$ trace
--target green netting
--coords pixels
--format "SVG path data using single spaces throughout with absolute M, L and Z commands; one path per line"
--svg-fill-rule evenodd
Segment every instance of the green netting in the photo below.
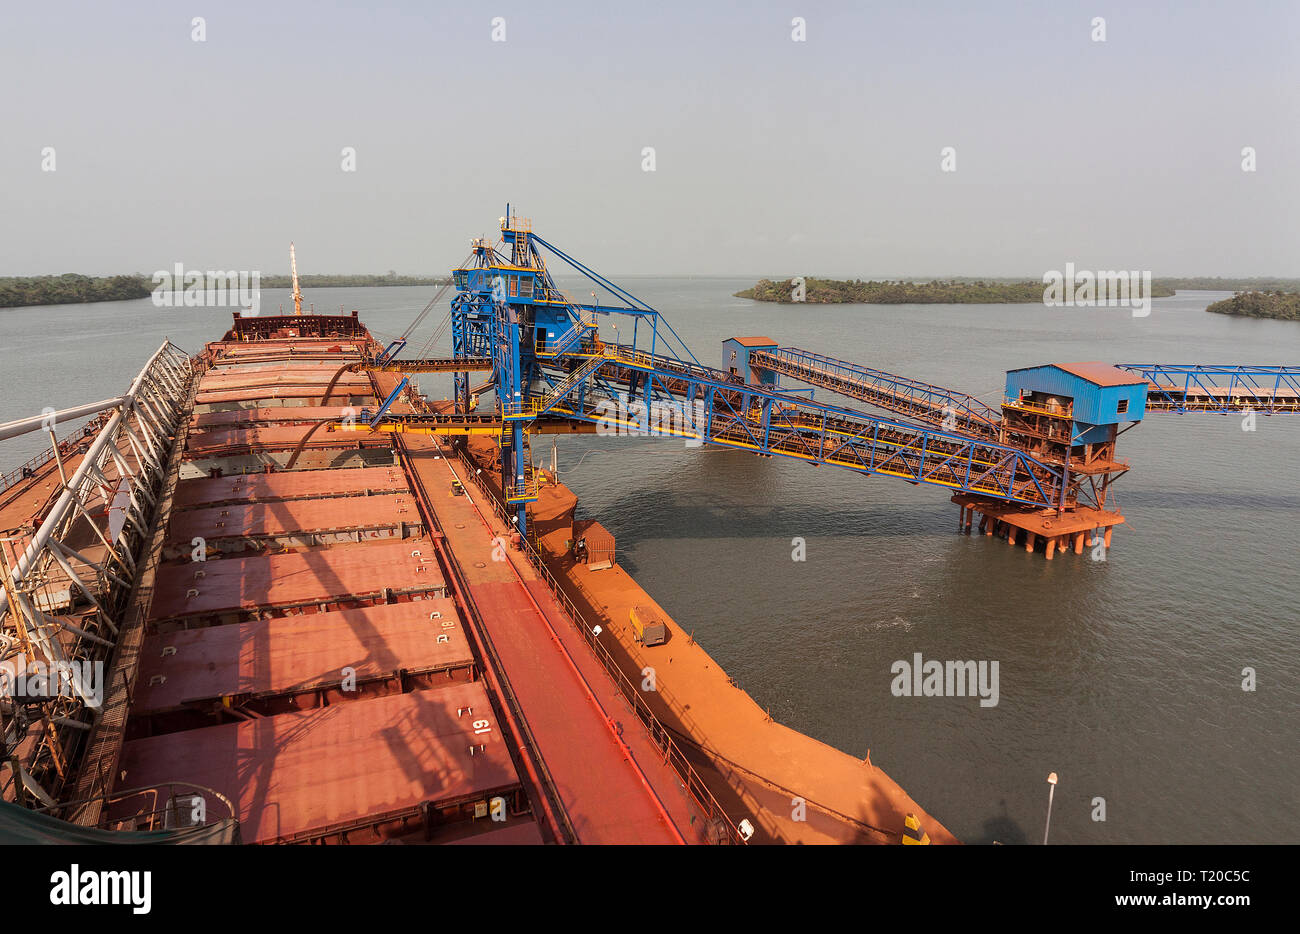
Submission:
M 238 822 L 232 818 L 227 818 L 207 825 L 170 830 L 144 831 L 114 831 L 83 827 L 6 802 L 0 802 L 0 845 L 132 845 L 143 844 L 166 845 L 186 844 L 193 845 L 226 845 L 239 843 Z

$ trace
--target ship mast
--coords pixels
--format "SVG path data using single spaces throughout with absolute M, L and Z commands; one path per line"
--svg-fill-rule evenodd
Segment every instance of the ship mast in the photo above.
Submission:
M 293 299 L 295 308 L 294 315 L 302 315 L 302 295 L 299 286 L 299 282 L 296 264 L 296 258 L 294 245 L 291 241 L 290 250 L 293 293 Z

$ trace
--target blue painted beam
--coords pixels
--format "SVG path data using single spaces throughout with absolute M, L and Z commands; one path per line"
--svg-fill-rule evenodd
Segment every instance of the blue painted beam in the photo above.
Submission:
M 1150 383 L 1146 404 L 1148 412 L 1178 414 L 1201 413 L 1233 414 L 1249 410 L 1265 414 L 1300 413 L 1300 367 L 1287 365 L 1193 364 L 1116 364 L 1117 368 L 1139 375 Z

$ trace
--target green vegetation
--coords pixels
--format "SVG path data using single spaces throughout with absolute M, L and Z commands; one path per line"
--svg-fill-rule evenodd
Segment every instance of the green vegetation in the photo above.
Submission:
M 1273 318 L 1289 320 L 1300 320 L 1300 293 L 1279 291 L 1251 291 L 1239 292 L 1231 298 L 1208 305 L 1207 311 L 1222 314 L 1263 318 Z
M 1161 278 L 1153 280 L 1156 285 L 1165 284 L 1177 290 L 1259 291 L 1260 292 L 1300 292 L 1300 279 L 1263 277 L 1245 278 L 1193 277 L 1187 278 Z
M 149 297 L 154 288 L 153 277 L 137 274 L 106 277 L 91 277 L 75 274 L 67 274 L 59 276 L 22 277 L 0 277 L 0 308 L 128 300 Z M 342 287 L 429 286 L 441 286 L 451 281 L 445 277 L 400 276 L 391 271 L 385 275 L 300 275 L 300 286 L 303 290 Z M 291 289 L 292 283 L 290 276 L 264 276 L 260 281 L 261 289 Z
M 115 301 L 144 298 L 149 296 L 151 288 L 149 280 L 137 275 L 122 275 L 110 277 L 91 277 L 75 274 L 67 274 L 59 276 L 24 277 L 0 277 L 0 307 L 8 307 Z
M 832 303 L 905 304 L 955 304 L 1042 303 L 1045 287 L 1042 281 L 1006 280 L 967 280 L 963 279 L 933 280 L 929 282 L 840 280 L 806 278 L 804 302 L 813 304 Z M 763 278 L 753 288 L 736 293 L 737 297 L 770 302 L 793 303 L 794 280 L 773 281 Z M 1174 294 L 1173 288 L 1152 283 L 1152 297 L 1166 297 Z

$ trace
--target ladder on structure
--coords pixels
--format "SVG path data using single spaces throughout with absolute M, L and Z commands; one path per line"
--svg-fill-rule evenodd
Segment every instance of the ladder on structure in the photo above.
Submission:
M 552 408 L 575 388 L 593 374 L 602 365 L 606 362 L 605 358 L 598 357 L 586 362 L 554 387 L 547 395 L 535 401 L 534 415 L 543 415 Z

